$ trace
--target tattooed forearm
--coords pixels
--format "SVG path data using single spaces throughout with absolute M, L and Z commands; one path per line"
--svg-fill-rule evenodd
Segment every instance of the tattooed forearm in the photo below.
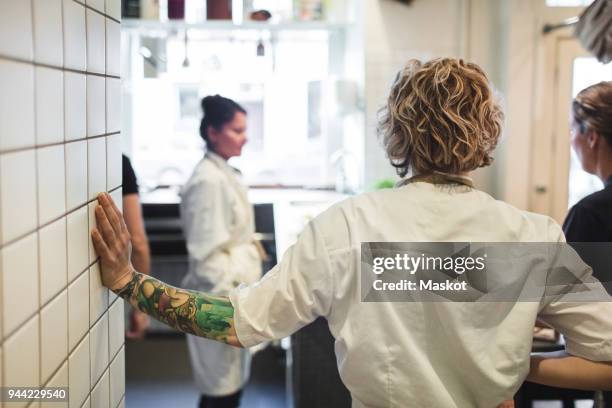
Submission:
M 133 306 L 164 323 L 181 331 L 233 345 L 240 345 L 236 336 L 233 318 L 234 308 L 226 297 L 216 297 L 200 292 L 172 287 L 154 278 L 132 271 L 132 279 L 124 286 L 114 291 L 119 296 L 130 302 Z
M 134 291 L 139 284 L 140 280 L 137 272 L 133 271 L 132 276 L 129 282 L 125 286 L 121 288 L 116 290 L 116 294 L 121 297 L 127 300 L 131 297 Z

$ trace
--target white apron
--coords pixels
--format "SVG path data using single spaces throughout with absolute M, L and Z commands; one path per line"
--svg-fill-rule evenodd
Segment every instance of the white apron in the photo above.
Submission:
M 227 295 L 230 291 L 241 283 L 253 283 L 261 277 L 261 260 L 256 247 L 253 243 L 254 225 L 253 206 L 248 202 L 247 191 L 240 181 L 238 172 L 219 156 L 209 151 L 196 167 L 191 177 L 181 191 L 181 218 L 189 256 L 189 271 L 182 283 L 182 287 L 198 290 L 217 295 Z M 250 370 L 251 354 L 249 350 L 238 348 L 187 334 L 187 339 L 196 386 L 201 393 L 212 396 L 221 396 L 233 393 L 242 388 L 248 380 Z

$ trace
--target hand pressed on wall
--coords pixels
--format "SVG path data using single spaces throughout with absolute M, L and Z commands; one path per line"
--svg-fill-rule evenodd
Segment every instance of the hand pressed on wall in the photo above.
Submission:
M 126 283 L 130 280 L 131 274 L 134 269 L 130 261 L 131 249 L 130 235 L 120 212 L 111 198 L 107 193 L 100 193 L 97 197 L 99 205 L 96 206 L 95 213 L 97 223 L 97 227 L 92 229 L 92 238 L 95 249 L 100 256 L 102 283 L 111 290 L 115 290 L 124 287 Z

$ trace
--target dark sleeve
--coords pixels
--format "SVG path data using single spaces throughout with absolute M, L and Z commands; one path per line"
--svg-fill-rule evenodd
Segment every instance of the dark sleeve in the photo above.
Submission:
M 607 242 L 604 225 L 594 212 L 579 203 L 572 207 L 567 216 L 563 224 L 563 230 L 565 234 L 567 242 Z
M 129 159 L 124 155 L 122 157 L 122 194 L 123 196 L 131 194 L 138 194 L 138 186 L 136 176 Z

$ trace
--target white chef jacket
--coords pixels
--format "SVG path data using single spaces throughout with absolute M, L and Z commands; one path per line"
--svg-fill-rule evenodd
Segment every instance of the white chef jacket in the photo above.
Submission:
M 223 158 L 212 152 L 207 152 L 205 156 L 197 165 L 191 177 L 181 191 L 181 218 L 187 246 L 189 261 L 189 271 L 182 283 L 183 287 L 220 295 L 227 295 L 230 290 L 242 283 L 252 283 L 261 277 L 261 260 L 257 248 L 253 243 L 254 227 L 253 207 L 248 201 L 246 189 L 241 183 L 238 172 L 230 166 Z M 196 385 L 201 393 L 212 396 L 219 396 L 231 394 L 242 388 L 249 377 L 251 356 L 251 352 L 188 334 L 187 338 Z
M 320 316 L 326 317 L 335 342 L 335 350 L 340 376 L 351 393 L 354 407 L 494 407 L 504 400 L 511 399 L 528 373 L 534 323 L 537 315 L 565 335 L 568 353 L 594 360 L 612 361 L 612 303 L 563 304 L 558 302 L 480 303 L 433 302 L 413 303 L 366 303 L 360 301 L 360 243 L 365 242 L 556 242 L 565 240 L 560 227 L 549 217 L 521 211 L 484 193 L 466 186 L 435 185 L 427 182 L 415 182 L 398 188 L 374 192 L 351 198 L 332 207 L 311 222 L 276 267 L 257 283 L 241 286 L 231 292 L 237 336 L 242 344 L 248 347 L 263 341 L 287 336 Z

